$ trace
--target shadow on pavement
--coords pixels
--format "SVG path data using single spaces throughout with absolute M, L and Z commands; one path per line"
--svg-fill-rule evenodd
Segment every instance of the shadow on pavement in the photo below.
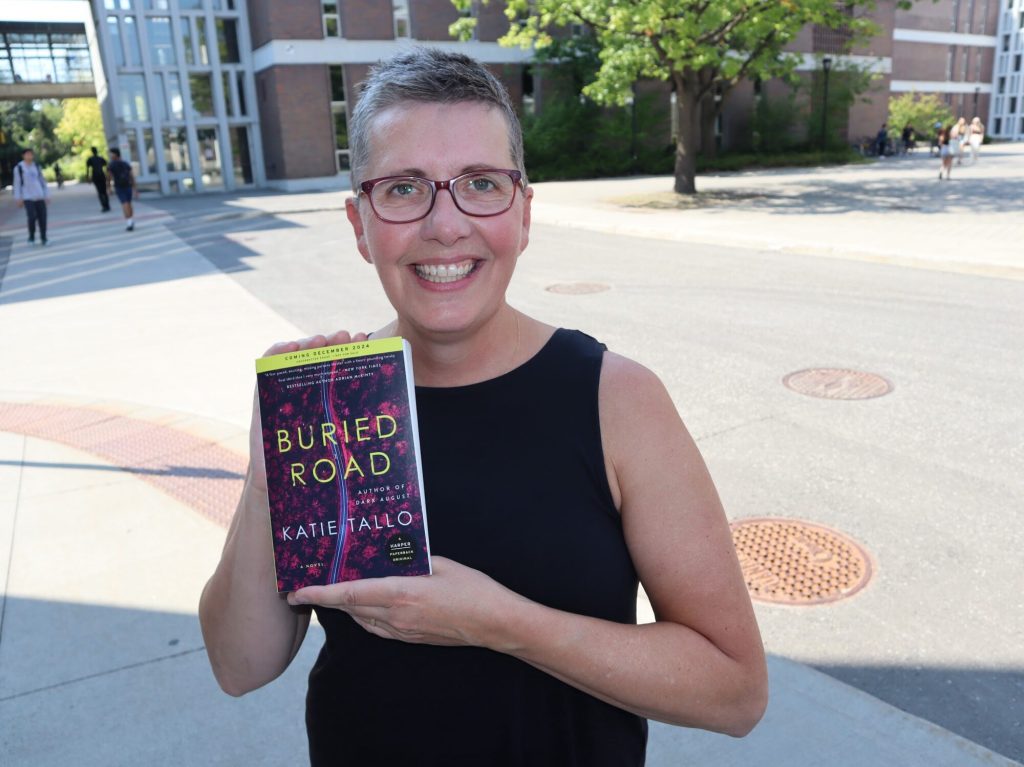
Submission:
M 873 666 L 810 664 L 815 668 L 845 683 L 862 690 L 900 709 L 938 725 L 996 752 L 1017 760 L 1024 758 L 1024 670 L 1000 670 L 981 668 Z M 994 701 L 1005 701 L 1007 705 L 995 706 Z
M 72 764 L 88 767 L 115 765 L 283 765 L 304 763 L 307 750 L 304 723 L 305 678 L 321 642 L 322 634 L 316 626 L 290 669 L 271 685 L 236 700 L 220 691 L 209 668 L 196 616 L 191 614 L 22 598 L 7 598 L 0 638 L 0 747 L 5 767 L 45 767 Z
M 232 236 L 239 233 L 301 226 L 269 214 L 243 218 L 238 208 L 214 204 L 205 206 L 202 212 L 180 221 L 149 213 L 137 216 L 137 228 L 132 234 L 125 232 L 121 222 L 112 220 L 90 221 L 79 226 L 53 227 L 50 244 L 45 248 L 24 246 L 11 250 L 11 237 L 0 238 L 0 304 L 79 294 L 182 279 L 209 273 L 209 264 L 192 256 L 194 250 L 209 259 L 214 254 L 221 269 L 235 271 L 252 269 L 245 261 L 261 255 Z M 222 221 L 220 207 L 230 211 L 233 218 Z

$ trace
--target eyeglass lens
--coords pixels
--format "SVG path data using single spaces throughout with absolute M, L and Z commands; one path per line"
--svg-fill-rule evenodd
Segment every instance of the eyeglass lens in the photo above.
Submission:
M 510 206 L 515 193 L 515 183 L 508 174 L 483 171 L 464 175 L 454 179 L 450 187 L 458 208 L 470 215 L 491 215 L 503 212 Z M 374 186 L 371 193 L 371 200 L 377 213 L 388 220 L 397 221 L 414 220 L 425 215 L 431 205 L 434 187 L 433 183 L 426 179 L 411 177 L 401 177 L 382 181 Z

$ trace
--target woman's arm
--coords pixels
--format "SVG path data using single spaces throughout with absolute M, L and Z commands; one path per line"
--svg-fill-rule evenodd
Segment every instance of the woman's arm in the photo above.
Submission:
M 347 611 L 364 629 L 386 638 L 443 645 L 476 645 L 513 655 L 594 696 L 645 717 L 742 736 L 748 732 L 762 716 L 767 701 L 767 677 L 762 645 L 724 514 L 706 468 L 661 382 L 645 368 L 615 355 L 606 355 L 600 390 L 601 422 L 613 495 L 620 501 L 626 540 L 641 579 L 654 606 L 657 623 L 640 626 L 620 624 L 547 608 L 512 592 L 481 573 L 441 557 L 434 557 L 434 574 L 428 578 L 383 578 L 304 589 L 289 596 L 293 604 L 319 604 Z
M 298 651 L 309 624 L 309 608 L 297 609 L 289 605 L 284 596 L 278 594 L 272 544 L 272 535 L 263 452 L 263 442 L 258 401 L 254 396 L 253 414 L 250 429 L 250 463 L 241 498 L 231 523 L 221 558 L 200 599 L 199 616 L 208 655 L 215 677 L 224 691 L 237 696 L 263 686 L 283 673 Z M 329 337 L 315 336 L 302 341 L 277 344 L 267 351 L 267 355 L 366 339 L 365 333 L 353 337 L 343 330 Z

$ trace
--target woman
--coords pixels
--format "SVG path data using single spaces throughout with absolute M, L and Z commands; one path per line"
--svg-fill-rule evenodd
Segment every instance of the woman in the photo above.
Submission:
M 254 413 L 250 469 L 221 560 L 201 599 L 200 614 L 211 664 L 222 688 L 236 696 L 267 683 L 286 669 L 303 639 L 313 607 L 327 638 L 310 678 L 306 717 L 313 765 L 642 765 L 648 718 L 742 736 L 758 722 L 766 702 L 766 672 L 760 637 L 714 486 L 665 389 L 652 373 L 579 332 L 553 328 L 508 306 L 504 294 L 529 237 L 532 190 L 526 183 L 519 125 L 504 89 L 483 66 L 461 55 L 420 48 L 379 65 L 367 78 L 350 125 L 354 197 L 345 208 L 361 254 L 376 270 L 397 317 L 374 336 L 403 335 L 412 343 L 434 575 L 420 578 L 383 578 L 302 589 L 281 600 L 276 594 L 258 414 Z M 351 340 L 347 332 L 273 345 L 271 354 Z M 654 605 L 657 623 L 635 626 L 637 577 Z
M 940 154 L 941 162 L 940 170 L 938 176 L 940 180 L 943 178 L 943 171 L 945 171 L 947 181 L 950 177 L 951 170 L 954 156 L 951 135 L 956 126 L 945 126 L 940 129 L 937 139 Z
M 976 155 L 980 148 L 983 142 L 985 129 L 984 125 L 977 115 L 972 120 L 970 126 L 970 136 L 969 141 L 973 151 Z

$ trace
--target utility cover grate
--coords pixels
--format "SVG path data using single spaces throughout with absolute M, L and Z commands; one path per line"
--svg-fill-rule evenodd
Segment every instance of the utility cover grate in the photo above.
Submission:
M 786 387 L 796 392 L 815 397 L 840 400 L 859 400 L 880 397 L 892 391 L 894 386 L 886 379 L 876 374 L 846 369 L 826 368 L 817 368 L 798 371 L 785 376 L 783 383 Z
M 731 525 L 733 539 L 750 596 L 759 601 L 793 605 L 812 605 L 835 601 L 851 596 L 865 586 L 872 575 L 871 560 L 865 550 L 853 540 L 838 532 L 815 524 L 789 519 L 755 518 L 737 521 Z

